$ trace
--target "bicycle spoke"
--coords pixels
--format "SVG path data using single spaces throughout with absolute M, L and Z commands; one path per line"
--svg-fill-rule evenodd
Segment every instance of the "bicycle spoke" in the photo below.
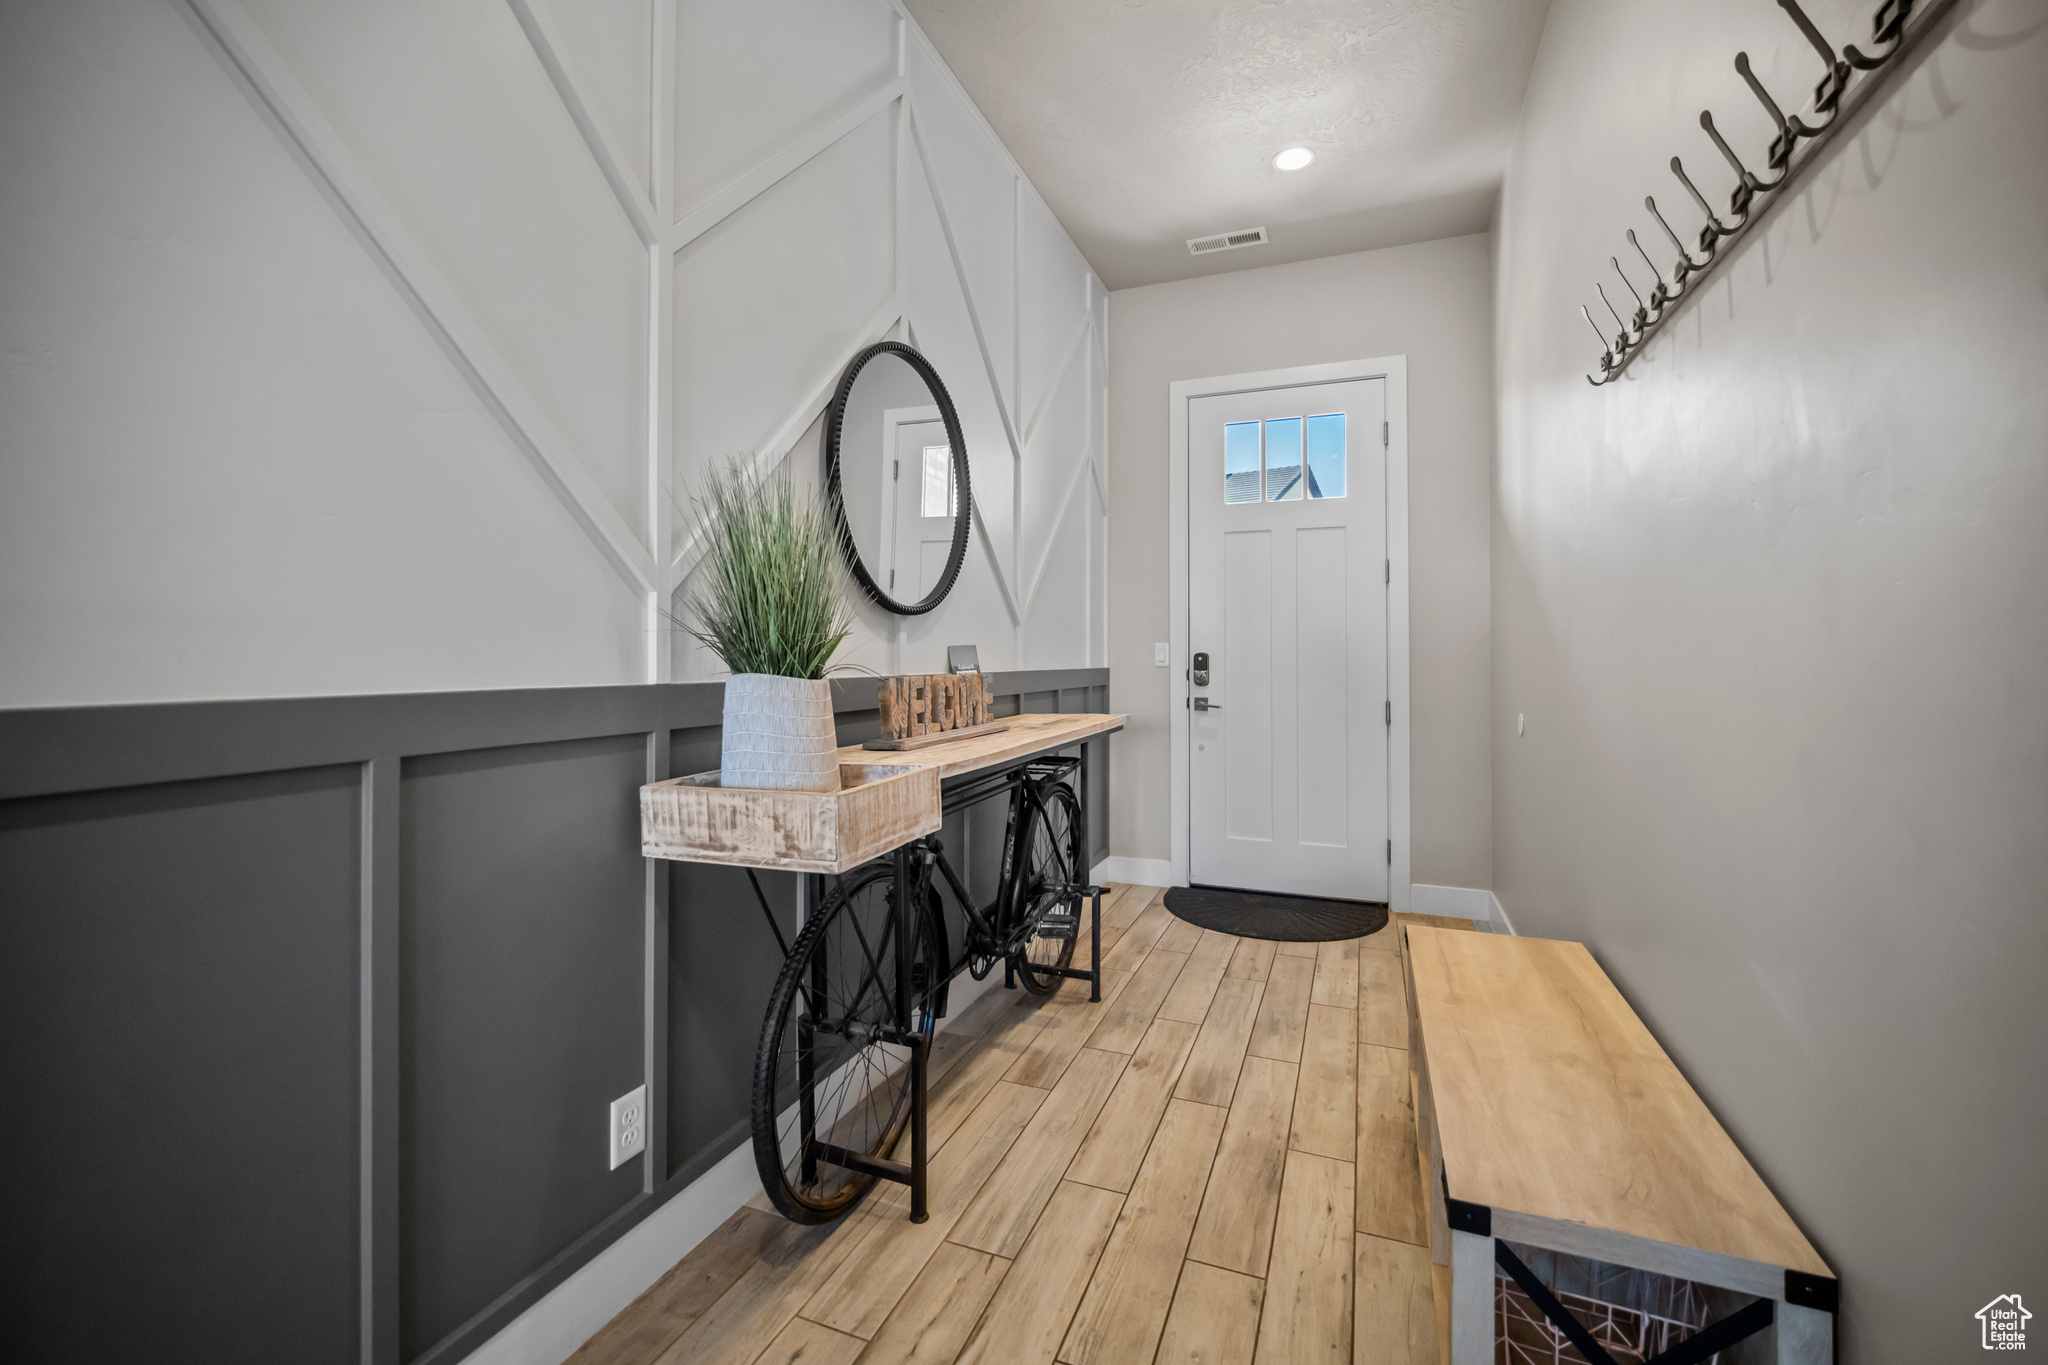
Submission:
M 876 1177 L 837 1165 L 815 1145 L 877 1157 L 887 1156 L 907 1129 L 912 1097 L 911 1049 L 907 1043 L 881 1041 L 880 1035 L 895 1037 L 903 1005 L 911 1004 L 911 1028 L 930 1038 L 930 1003 L 903 1001 L 895 980 L 904 933 L 914 933 L 911 957 L 923 979 L 932 981 L 938 939 L 925 913 L 907 922 L 901 921 L 893 874 L 870 868 L 846 878 L 800 935 L 778 985 L 755 1075 L 755 1153 L 764 1187 L 779 1210 L 803 1223 L 838 1217 L 870 1188 Z M 922 880 L 912 887 L 913 897 L 929 897 Z
M 1070 788 L 1055 779 L 1032 784 L 1020 834 L 1012 902 L 1016 918 L 1009 941 L 1013 964 L 1018 968 L 1026 988 L 1038 994 L 1048 994 L 1058 987 L 1059 978 L 1046 968 L 1063 968 L 1071 961 L 1080 925 L 1066 915 L 1052 933 L 1041 932 L 1048 917 L 1061 911 L 1074 898 L 1067 888 L 1078 885 L 1081 876 L 1074 866 L 1072 847 L 1078 827 L 1078 804 Z
M 882 970 L 877 958 L 881 955 L 886 961 L 886 953 L 895 934 L 895 916 L 891 913 L 880 941 L 879 950 L 871 951 L 857 917 L 850 916 L 852 929 L 859 940 L 869 969 L 854 997 L 847 1005 L 847 1017 L 851 1017 L 865 999 L 869 984 L 877 984 Z M 886 1000 L 886 988 L 884 1004 L 890 1003 Z

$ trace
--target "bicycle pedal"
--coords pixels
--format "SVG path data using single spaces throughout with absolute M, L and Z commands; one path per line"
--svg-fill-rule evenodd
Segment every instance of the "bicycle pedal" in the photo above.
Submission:
M 1072 914 L 1050 914 L 1043 917 L 1039 922 L 1036 936 L 1042 938 L 1067 939 L 1075 937 L 1079 929 L 1078 917 Z

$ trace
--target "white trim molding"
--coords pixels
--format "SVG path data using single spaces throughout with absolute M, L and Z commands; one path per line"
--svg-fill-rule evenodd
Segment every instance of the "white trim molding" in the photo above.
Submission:
M 761 1189 L 751 1144 L 742 1144 L 518 1316 L 463 1360 L 465 1365 L 558 1365 L 719 1227 Z
M 1190 624 L 1189 551 L 1188 406 L 1194 398 L 1243 391 L 1376 378 L 1386 380 L 1385 407 L 1388 430 L 1386 479 L 1387 553 L 1390 560 L 1387 621 L 1387 660 L 1393 716 L 1389 746 L 1389 832 L 1393 845 L 1389 887 L 1390 909 L 1397 913 L 1410 910 L 1411 855 L 1409 577 L 1409 492 L 1406 357 L 1394 356 L 1171 382 L 1170 387 L 1170 623 L 1169 705 L 1171 774 L 1171 865 L 1173 886 L 1189 883 L 1189 791 L 1187 681 Z
M 645 600 L 653 599 L 668 586 L 657 557 L 622 518 L 578 454 L 519 375 L 519 370 L 493 341 L 342 136 L 238 0 L 187 0 L 193 15 L 299 153 L 305 165 L 367 247 L 373 251 L 507 433 L 627 585 Z M 539 30 L 528 30 L 530 41 L 545 41 Z
M 1488 889 L 1454 887 L 1414 883 L 1410 888 L 1409 912 L 1471 919 L 1475 924 L 1496 933 L 1511 935 L 1516 933 L 1496 894 Z
M 766 1207 L 752 1144 L 744 1142 L 513 1320 L 462 1361 L 464 1365 L 559 1365 L 748 1203 Z M 936 1027 L 941 1034 L 981 996 L 1001 986 L 1001 976 L 994 973 L 980 981 L 962 977 L 951 988 L 948 1014 Z
M 1513 936 L 1518 933 L 1496 893 L 1489 891 L 1495 932 Z
M 949 189 L 925 134 L 909 58 L 914 45 L 959 104 L 932 114 L 951 121 L 964 114 L 980 126 L 1008 176 L 1013 244 L 1027 206 L 1052 213 L 900 0 L 887 0 L 893 32 L 894 70 L 797 131 L 719 187 L 679 205 L 674 160 L 676 0 L 653 0 L 649 32 L 653 53 L 643 165 L 585 95 L 588 83 L 548 6 L 529 0 L 507 0 L 509 10 L 646 257 L 644 516 L 631 525 L 591 472 L 589 458 L 560 428 L 517 364 L 461 299 L 435 257 L 382 192 L 378 181 L 239 0 L 181 0 L 297 151 L 305 167 L 450 355 L 506 432 L 642 605 L 646 682 L 674 679 L 672 599 L 696 561 L 700 547 L 679 538 L 675 459 L 676 332 L 679 325 L 673 296 L 678 254 L 893 106 L 899 115 L 893 143 L 897 248 L 893 289 L 855 342 L 750 456 L 763 471 L 777 466 L 816 419 L 851 353 L 897 329 L 915 330 L 908 306 L 909 165 L 918 167 L 930 195 L 1011 462 L 1009 510 L 993 523 L 977 501 L 974 516 L 1018 649 L 1053 547 L 1084 478 L 1102 492 L 1106 430 L 1091 430 L 1093 445 L 1076 463 L 1043 546 L 1031 549 L 1021 518 L 1025 453 L 1075 364 L 1086 362 L 1098 377 L 1107 359 L 1099 280 L 1088 274 L 1085 305 L 1027 419 L 1020 413 L 1022 260 L 1012 259 L 1006 291 L 1012 316 L 1009 364 L 999 364 L 988 318 L 963 252 L 957 189 Z
M 1185 879 L 1175 881 L 1173 864 L 1168 860 L 1137 858 L 1111 855 L 1097 863 L 1091 873 L 1091 881 L 1096 884 L 1115 882 L 1144 886 L 1162 886 L 1185 885 Z

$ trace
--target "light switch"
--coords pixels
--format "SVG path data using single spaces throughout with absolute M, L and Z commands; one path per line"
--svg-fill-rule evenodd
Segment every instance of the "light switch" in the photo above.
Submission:
M 1169 644 L 1164 642 L 1159 642 L 1154 645 L 1154 667 L 1167 667 L 1169 662 Z

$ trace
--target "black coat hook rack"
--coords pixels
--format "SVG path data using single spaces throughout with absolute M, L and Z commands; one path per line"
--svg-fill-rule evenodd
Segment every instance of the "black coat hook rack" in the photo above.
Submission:
M 1817 150 L 1883 83 L 1878 73 L 1906 52 L 1952 8 L 1956 0 L 1931 0 L 1914 16 L 1915 0 L 1883 0 L 1872 19 L 1873 49 L 1868 55 L 1851 43 L 1838 55 L 1794 0 L 1776 0 L 1822 60 L 1825 72 L 1814 89 L 1811 112 L 1786 116 L 1753 71 L 1746 52 L 1735 55 L 1734 68 L 1778 128 L 1763 160 L 1764 175 L 1751 172 L 1718 131 L 1710 110 L 1700 113 L 1700 126 L 1738 177 L 1725 217 L 1717 213 L 1687 174 L 1678 156 L 1672 157 L 1668 166 L 1706 220 L 1689 248 L 1648 195 L 1643 203 L 1678 254 L 1668 280 L 1630 229 L 1625 236 L 1653 277 L 1647 296 L 1638 291 L 1615 255 L 1609 261 L 1637 306 L 1625 319 L 1596 281 L 1601 301 L 1619 328 L 1611 338 L 1585 305 L 1580 310 L 1603 346 L 1599 376 L 1586 376 L 1595 387 L 1614 382 L 1664 322 L 1726 255 L 1726 248 L 1742 236 L 1758 218 L 1768 200 L 1817 155 Z

